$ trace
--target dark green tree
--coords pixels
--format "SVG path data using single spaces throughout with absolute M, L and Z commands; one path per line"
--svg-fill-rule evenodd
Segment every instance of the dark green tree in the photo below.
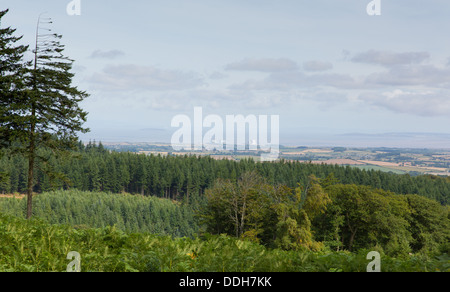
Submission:
M 18 37 L 14 36 L 16 30 L 9 27 L 4 28 L 2 24 L 2 20 L 9 10 L 0 11 L 0 149 L 6 147 L 10 144 L 12 134 L 11 130 L 16 124 L 21 122 L 21 117 L 16 115 L 17 112 L 21 106 L 17 102 L 24 86 L 23 77 L 25 70 L 26 62 L 22 59 L 29 46 L 20 45 L 16 45 L 22 38 L 22 36 Z M 9 175 L 5 172 L 0 172 L 0 185 L 4 186 L 8 185 Z M 0 150 L 0 158 L 5 155 L 3 150 Z
M 14 36 L 16 30 L 9 27 L 3 28 L 2 21 L 9 10 L 0 11 L 0 146 L 4 147 L 9 145 L 13 139 L 14 129 L 23 123 L 23 117 L 19 114 L 22 110 L 21 105 L 19 102 L 25 86 L 24 80 L 25 68 L 32 64 L 24 62 L 24 53 L 28 50 L 28 46 L 15 45 L 23 38 Z
M 79 103 L 87 97 L 87 93 L 79 90 L 71 84 L 74 74 L 70 72 L 74 61 L 63 55 L 64 46 L 59 42 L 61 35 L 51 33 L 50 29 L 41 27 L 42 25 L 53 23 L 48 19 L 39 18 L 36 31 L 36 41 L 32 66 L 23 66 L 20 62 L 20 53 L 24 48 L 19 49 L 12 59 L 10 67 L 24 73 L 22 75 L 23 83 L 3 89 L 8 92 L 2 100 L 2 132 L 6 132 L 4 140 L 15 143 L 14 149 L 27 157 L 28 163 L 27 190 L 27 218 L 32 217 L 32 196 L 35 184 L 34 173 L 36 163 L 39 159 L 45 166 L 44 170 L 49 170 L 48 159 L 39 155 L 38 148 L 50 149 L 56 153 L 61 154 L 77 147 L 78 143 L 77 133 L 89 131 L 83 127 L 87 114 L 79 107 Z M 14 31 L 6 29 L 3 34 L 8 36 Z M 54 173 L 45 171 L 55 177 Z M 16 40 L 10 37 L 10 42 Z M 15 93 L 16 89 L 19 93 Z

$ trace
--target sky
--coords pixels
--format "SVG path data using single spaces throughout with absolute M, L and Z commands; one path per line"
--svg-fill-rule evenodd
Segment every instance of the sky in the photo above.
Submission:
M 38 16 L 50 17 L 53 23 L 49 26 L 53 31 L 63 35 L 62 42 L 66 46 L 65 55 L 75 60 L 73 70 L 75 74 L 74 83 L 79 89 L 87 91 L 91 96 L 80 104 L 89 114 L 86 126 L 92 130 L 80 137 L 85 141 L 92 140 L 107 142 L 168 142 L 177 128 L 171 127 L 171 121 L 175 116 L 184 114 L 193 117 L 194 107 L 202 107 L 204 115 L 262 115 L 278 115 L 280 120 L 280 143 L 284 145 L 383 147 L 450 147 L 450 0 L 417 1 L 381 0 L 381 15 L 370 16 L 367 12 L 368 0 L 239 0 L 135 0 L 129 1 L 107 0 L 80 0 L 81 15 L 69 15 L 66 9 L 71 0 L 1 0 L 0 9 L 10 9 L 2 24 L 17 29 L 16 35 L 23 35 L 22 42 L 33 47 Z

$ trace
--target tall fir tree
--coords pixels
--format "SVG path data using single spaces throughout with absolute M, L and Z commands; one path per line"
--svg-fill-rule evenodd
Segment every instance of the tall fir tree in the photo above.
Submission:
M 13 140 L 13 128 L 22 123 L 23 119 L 19 114 L 21 105 L 18 101 L 23 91 L 25 85 L 23 79 L 26 66 L 32 64 L 24 62 L 24 53 L 28 50 L 28 46 L 15 44 L 22 40 L 22 36 L 18 37 L 13 35 L 17 30 L 10 27 L 3 27 L 3 20 L 9 9 L 0 11 L 0 159 L 4 154 L 4 148 L 8 147 Z M 5 172 L 0 172 L 0 184 L 7 185 L 9 178 L 9 174 Z
M 24 65 L 19 61 L 24 57 L 18 58 L 23 54 L 26 47 L 19 47 L 10 59 L 9 72 L 14 69 L 19 71 L 21 80 L 17 85 L 11 85 L 7 88 L 1 88 L 7 93 L 2 98 L 2 109 L 1 114 L 2 132 L 7 132 L 1 140 L 15 143 L 15 149 L 25 155 L 28 161 L 27 198 L 27 218 L 32 217 L 32 197 L 34 185 L 34 172 L 38 159 L 44 165 L 48 164 L 48 158 L 38 155 L 38 148 L 45 148 L 57 153 L 63 153 L 68 150 L 76 148 L 78 142 L 77 133 L 89 131 L 82 127 L 88 114 L 79 107 L 79 103 L 88 97 L 87 93 L 79 90 L 71 84 L 74 74 L 70 72 L 74 61 L 63 55 L 64 46 L 59 42 L 61 35 L 51 33 L 51 29 L 43 28 L 42 24 L 51 24 L 50 19 L 43 19 L 39 16 L 36 32 L 36 39 L 33 62 Z M 3 39 L 15 42 L 16 38 L 7 37 L 14 31 L 10 29 L 2 30 Z M 51 176 L 55 178 L 55 173 L 48 171 Z M 11 52 L 8 48 L 1 51 Z M 46 166 L 45 170 L 52 169 Z M 11 82 L 16 81 L 11 77 Z M 2 12 L 1 17 L 6 13 Z
M 4 147 L 8 146 L 13 140 L 12 136 L 16 127 L 23 124 L 24 117 L 21 115 L 22 109 L 20 102 L 21 96 L 25 87 L 24 78 L 27 66 L 31 65 L 30 61 L 27 63 L 23 60 L 25 52 L 28 50 L 28 46 L 20 45 L 15 44 L 22 40 L 22 36 L 18 37 L 14 36 L 16 30 L 9 27 L 3 28 L 3 19 L 9 10 L 0 11 L 0 126 L 0 146 Z

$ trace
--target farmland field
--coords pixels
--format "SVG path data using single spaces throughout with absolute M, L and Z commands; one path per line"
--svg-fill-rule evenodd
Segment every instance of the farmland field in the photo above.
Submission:
M 353 165 L 353 167 L 355 167 L 359 169 L 368 170 L 372 170 L 386 172 L 391 172 L 397 174 L 404 174 L 408 172 L 391 168 L 390 168 L 374 165 Z

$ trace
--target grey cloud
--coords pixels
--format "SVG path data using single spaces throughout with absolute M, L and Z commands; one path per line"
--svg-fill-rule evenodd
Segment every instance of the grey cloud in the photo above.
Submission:
M 348 60 L 351 54 L 351 52 L 347 50 L 343 49 L 341 53 L 343 61 L 344 60 Z
M 201 104 L 205 108 L 217 110 L 228 110 L 232 112 L 244 110 L 269 109 L 285 104 L 289 101 L 286 94 L 259 92 L 244 92 L 232 90 L 220 90 L 198 89 L 192 89 L 194 90 L 181 91 L 174 93 L 166 93 L 163 95 L 176 104 L 181 104 L 183 108 L 192 108 Z
M 275 90 L 282 91 L 291 89 L 291 87 L 287 81 L 282 82 L 278 83 L 268 79 L 264 79 L 266 80 L 248 80 L 242 83 L 237 84 L 233 84 L 228 87 L 228 89 L 240 91 L 265 90 Z
M 450 84 L 450 68 L 441 69 L 431 65 L 407 65 L 403 66 L 396 66 L 389 69 L 389 71 L 380 73 L 375 73 L 366 77 L 366 85 L 374 85 L 403 86 L 415 86 L 419 85 L 434 86 L 445 86 Z
M 324 91 L 326 92 L 318 92 L 311 96 L 311 99 L 321 102 L 328 105 L 335 105 L 335 104 L 344 102 L 348 101 L 348 97 L 346 93 L 334 92 L 330 92 Z
M 243 95 L 237 92 L 216 90 L 200 89 L 192 89 L 192 90 L 169 92 L 163 92 L 146 98 L 142 103 L 153 109 L 164 109 L 177 110 L 179 111 L 188 108 L 192 108 L 199 105 L 206 109 L 220 109 L 222 110 L 231 106 L 235 111 L 237 107 L 241 109 L 255 96 L 252 94 Z
M 390 66 L 412 64 L 419 64 L 426 60 L 430 58 L 429 52 L 410 52 L 398 53 L 387 51 L 383 51 L 369 50 L 369 51 L 357 54 L 350 60 L 357 63 L 362 63 L 375 64 L 385 66 Z
M 340 88 L 344 89 L 359 88 L 360 86 L 354 78 L 349 75 L 345 74 L 316 74 L 314 75 L 308 76 L 308 80 L 311 85 L 318 86 L 322 86 Z
M 106 51 L 96 50 L 91 54 L 90 58 L 99 59 L 113 59 L 124 56 L 126 54 L 122 51 L 118 50 L 114 50 Z
M 360 100 L 381 108 L 384 108 L 397 113 L 404 113 L 422 116 L 450 116 L 450 105 L 449 92 L 427 92 L 421 93 L 411 92 L 407 92 L 400 90 L 396 90 L 392 92 L 376 93 L 374 92 L 361 94 L 359 97 Z
M 346 74 L 305 74 L 301 72 L 285 72 L 281 73 L 276 73 L 272 74 L 265 79 L 257 81 L 253 80 L 249 80 L 243 83 L 230 86 L 230 89 L 247 90 L 290 90 L 298 88 L 315 87 L 330 87 L 346 89 L 357 88 L 361 86 L 354 78 Z
M 149 66 L 127 65 L 111 65 L 104 68 L 103 72 L 94 74 L 89 78 L 89 82 L 97 89 L 113 91 L 114 90 L 132 91 L 135 90 L 177 90 L 194 88 L 203 84 L 203 81 L 194 72 L 182 72 L 174 70 L 164 70 Z
M 280 72 L 296 70 L 298 69 L 297 63 L 291 60 L 282 58 L 278 59 L 273 59 L 268 58 L 264 59 L 245 59 L 241 61 L 230 64 L 226 66 L 226 70 L 245 71 L 273 72 Z
M 333 64 L 329 62 L 317 61 L 307 61 L 309 62 L 305 62 L 303 65 L 304 70 L 309 71 L 314 71 L 312 72 L 319 71 L 324 71 L 329 70 L 333 68 Z
M 209 78 L 212 79 L 216 80 L 223 79 L 228 77 L 227 75 L 220 72 L 218 72 L 216 71 L 209 75 Z

